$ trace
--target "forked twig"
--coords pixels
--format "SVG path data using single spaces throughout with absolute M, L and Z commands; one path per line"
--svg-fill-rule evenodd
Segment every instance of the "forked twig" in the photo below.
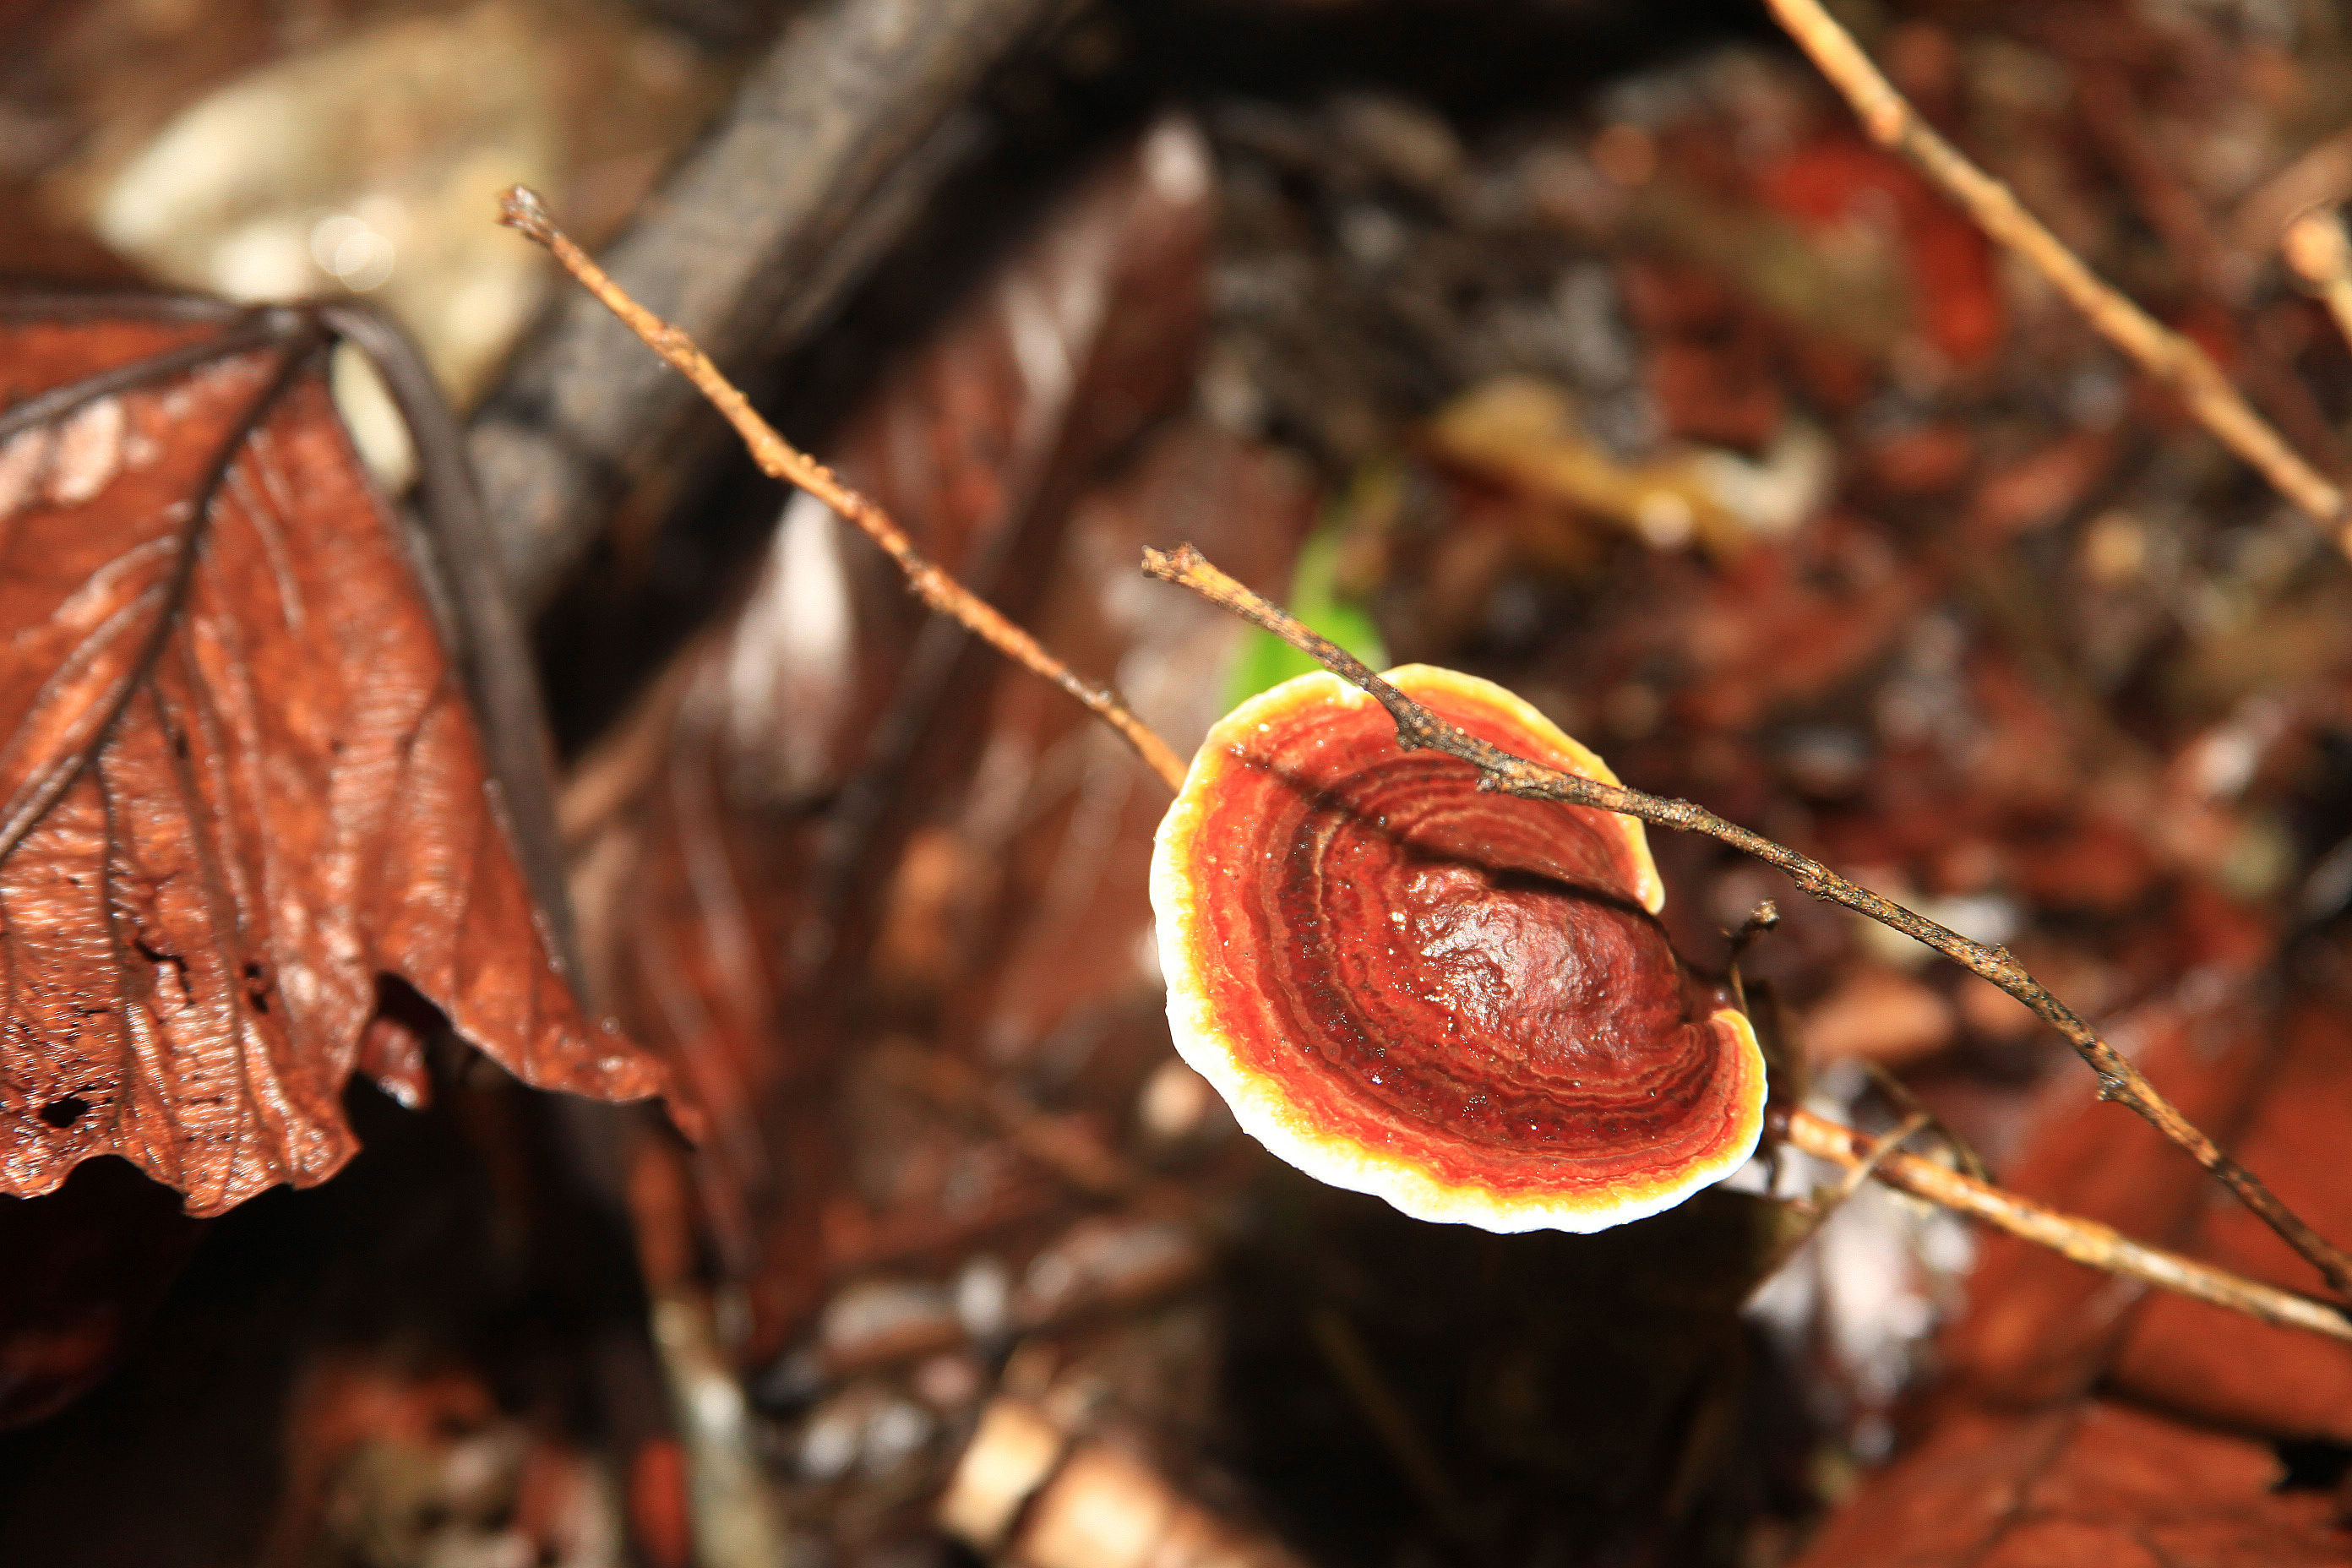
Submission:
M 1855 1158 L 1843 1162 L 1843 1173 L 1837 1189 L 1825 1193 L 1817 1188 L 1811 1198 L 1790 1200 L 1790 1209 L 1806 1220 L 1802 1228 L 1778 1246 L 1757 1273 L 1759 1291 L 1819 1236 L 1831 1219 L 1872 1177 L 1880 1177 L 1884 1161 L 1899 1151 L 1901 1144 L 1930 1124 L 1930 1118 L 1924 1112 L 1915 1112 L 1865 1152 L 1857 1148 Z M 1767 1156 L 1772 1163 L 1767 1192 L 1779 1190 L 1778 1157 L 1783 1145 L 1803 1146 L 1785 1135 L 1767 1142 Z M 1874 1142 L 1856 1131 L 1822 1121 L 1820 1125 L 1852 1133 L 1851 1144 L 1859 1145 Z
M 1706 834 L 1781 870 L 1807 893 L 1854 910 L 1931 947 L 2001 988 L 2058 1029 L 2097 1073 L 2100 1097 L 2126 1103 L 2204 1166 L 2320 1272 L 2336 1292 L 2352 1298 L 2352 1258 L 2313 1229 L 2168 1101 L 2128 1060 L 2030 974 L 2005 949 L 1976 942 L 1864 889 L 1813 859 L 1685 801 L 1666 799 L 1541 766 L 1465 732 L 1412 700 L 1354 658 L 1218 569 L 1189 543 L 1170 553 L 1146 550 L 1143 569 L 1150 576 L 1181 585 L 1283 638 L 1381 701 L 1394 723 L 1402 750 L 1434 750 L 1467 762 L 1481 771 L 1481 786 L 1526 798 L 1561 802 L 1627 815 L 1664 827 Z
M 2235 1275 L 2201 1262 L 2140 1244 L 2101 1224 L 2065 1215 L 1958 1172 L 1934 1160 L 1897 1151 L 1895 1138 L 1877 1139 L 1801 1110 L 1788 1118 L 1788 1142 L 1802 1151 L 1846 1168 L 1850 1178 L 1867 1170 L 1890 1186 L 1966 1214 L 2082 1263 L 2241 1311 L 2274 1325 L 2303 1328 L 2343 1341 L 2352 1341 L 2352 1318 L 2327 1303 Z
M 2234 387 L 2201 348 L 2165 327 L 2097 275 L 2022 205 L 2008 187 L 1979 168 L 1929 126 L 1818 0 L 1767 0 L 1775 16 L 1853 108 L 1873 140 L 1908 157 L 1990 236 L 2022 257 L 2114 344 L 2180 397 L 2191 412 L 2221 443 L 2263 474 L 2276 490 L 2323 526 L 2336 530 L 2338 545 L 2352 553 L 2352 527 L 2345 526 L 2343 492 L 2305 462 Z
M 1081 679 L 1029 635 L 923 556 L 879 504 L 842 482 L 830 469 L 785 442 L 685 332 L 639 305 L 552 222 L 537 193 L 517 184 L 501 197 L 501 221 L 547 248 L 577 281 L 624 321 L 657 354 L 686 378 L 728 419 L 764 473 L 808 491 L 860 529 L 889 555 L 926 605 L 972 630 L 1015 662 L 1058 686 L 1117 731 L 1172 790 L 1181 787 L 1185 766 L 1168 744 L 1132 713 L 1117 696 Z

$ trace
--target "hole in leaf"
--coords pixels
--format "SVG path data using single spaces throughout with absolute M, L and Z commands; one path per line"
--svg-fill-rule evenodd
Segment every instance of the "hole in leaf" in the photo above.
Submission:
M 50 1128 L 61 1130 L 71 1126 L 91 1109 L 89 1102 L 77 1095 L 67 1095 L 44 1105 L 37 1113 L 39 1120 Z

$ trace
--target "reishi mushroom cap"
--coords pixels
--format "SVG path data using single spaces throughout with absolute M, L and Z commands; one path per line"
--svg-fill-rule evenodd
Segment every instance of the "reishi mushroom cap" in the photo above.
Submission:
M 1761 1131 L 1766 1070 L 1748 1021 L 1688 980 L 1655 916 L 1665 897 L 1638 820 L 1591 808 L 1481 792 L 1475 769 L 1442 752 L 1401 751 L 1389 715 L 1371 696 L 1326 672 L 1301 676 L 1246 701 L 1211 730 L 1157 836 L 1150 882 L 1176 1049 L 1223 1095 L 1243 1127 L 1278 1156 L 1327 1184 L 1379 1195 L 1410 1215 L 1501 1231 L 1601 1229 L 1663 1211 L 1734 1171 L 1752 1154 Z M 1385 677 L 1406 694 L 1472 734 L 1554 768 L 1615 784 L 1604 763 L 1516 696 L 1486 680 L 1428 666 L 1404 666 Z

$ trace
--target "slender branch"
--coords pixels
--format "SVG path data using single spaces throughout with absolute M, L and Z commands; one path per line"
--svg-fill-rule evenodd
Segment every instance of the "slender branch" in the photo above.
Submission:
M 2310 1227 L 2168 1102 L 2126 1058 L 2031 975 L 2004 948 L 1981 944 L 1837 875 L 1822 863 L 1685 801 L 1666 799 L 1541 766 L 1471 735 L 1412 700 L 1351 656 L 1222 572 L 1188 543 L 1170 554 L 1146 549 L 1143 566 L 1146 574 L 1183 586 L 1283 638 L 1381 701 L 1394 722 L 1402 749 L 1434 750 L 1469 763 L 1482 773 L 1481 786 L 1520 797 L 1560 802 L 1631 816 L 1659 826 L 1706 834 L 1781 870 L 1808 894 L 1854 910 L 1916 940 L 1996 984 L 2057 1028 L 2097 1074 L 2100 1097 L 2128 1105 L 2206 1168 L 2320 1272 L 2336 1292 L 2352 1298 L 2352 1258 Z
M 1758 937 L 1777 928 L 1781 918 L 1775 903 L 1769 899 L 1759 902 L 1735 931 L 1728 933 L 1727 973 L 1735 1001 L 1743 1013 L 1748 1010 L 1748 994 L 1740 963 L 1748 948 Z
M 1083 679 L 1024 631 L 922 555 L 883 508 L 782 439 L 687 334 L 639 305 L 552 222 L 537 193 L 517 184 L 502 197 L 501 221 L 547 248 L 583 288 L 614 312 L 667 363 L 688 380 L 732 425 L 764 473 L 812 493 L 869 536 L 898 565 L 915 593 L 929 607 L 975 632 L 1013 660 L 1054 683 L 1114 728 L 1172 790 L 1181 787 L 1186 767 L 1169 745 L 1131 712 L 1117 696 Z
M 1961 1173 L 1928 1158 L 1896 1151 L 1894 1138 L 1877 1139 L 1800 1110 L 1788 1118 L 1788 1142 L 1803 1152 L 1840 1165 L 1852 1174 L 1870 1170 L 1881 1182 L 1921 1198 L 1959 1211 L 2090 1267 L 2137 1279 L 2281 1326 L 2305 1329 L 2343 1341 L 2352 1341 L 2352 1320 L 2330 1304 L 2236 1275 L 2210 1265 L 2140 1244 L 2103 1225 L 2060 1213 Z
M 2177 395 L 2221 443 L 2262 473 L 2279 492 L 2325 527 L 2337 531 L 2338 545 L 2352 553 L 2352 529 L 2345 526 L 2343 492 L 2305 461 L 2233 386 L 2204 352 L 2189 340 L 2167 329 L 2093 271 L 2021 205 L 2005 184 L 1987 174 L 1928 126 L 1818 0 L 1767 0 L 1776 17 L 1852 105 L 1873 140 L 1906 156 L 1958 204 L 1988 235 L 2018 253 L 2063 295 L 2103 335 Z
M 2290 266 L 2326 304 L 2340 333 L 2352 343 L 2352 241 L 2348 241 L 2342 222 L 2333 211 L 2315 208 L 2301 215 L 2287 226 L 2281 237 L 2281 248 Z

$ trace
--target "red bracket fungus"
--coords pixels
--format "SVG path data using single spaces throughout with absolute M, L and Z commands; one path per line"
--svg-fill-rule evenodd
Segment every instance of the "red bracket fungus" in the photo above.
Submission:
M 1765 1087 L 1763 1058 L 1747 1020 L 1688 980 L 1654 917 L 1664 896 L 1639 821 L 1593 809 L 1482 792 L 1473 766 L 1435 752 L 1402 752 L 1387 712 L 1369 695 L 1327 673 L 1313 673 L 1253 698 L 1213 727 L 1157 835 L 1150 886 L 1176 1049 L 1222 1092 L 1244 1128 L 1280 1157 L 1328 1184 L 1380 1195 L 1410 1215 L 1503 1231 L 1602 1229 L 1670 1208 L 1745 1163 L 1760 1134 Z M 1616 783 L 1601 761 L 1513 694 L 1486 680 L 1427 666 L 1405 666 L 1386 677 L 1406 694 L 1473 734 L 1555 768 Z

